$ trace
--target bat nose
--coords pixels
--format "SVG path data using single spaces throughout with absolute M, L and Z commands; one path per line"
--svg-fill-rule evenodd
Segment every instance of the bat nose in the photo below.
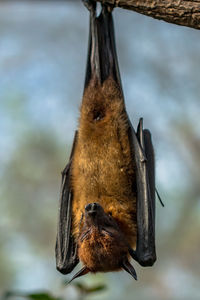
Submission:
M 95 214 L 100 207 L 100 205 L 99 204 L 94 202 L 95 203 L 91 203 L 85 206 L 85 211 L 90 214 Z

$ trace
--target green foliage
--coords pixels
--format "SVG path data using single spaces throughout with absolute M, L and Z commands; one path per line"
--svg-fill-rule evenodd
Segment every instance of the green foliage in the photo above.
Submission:
M 61 300 L 61 298 L 57 298 L 50 295 L 46 293 L 39 293 L 37 294 L 30 294 L 25 296 L 29 299 L 36 300 Z
M 3 297 L 4 300 L 8 299 L 12 297 L 20 297 L 32 300 L 63 300 L 62 298 L 58 298 L 51 295 L 47 292 L 41 292 L 29 294 L 25 294 L 16 292 L 7 292 Z
M 105 291 L 106 287 L 106 285 L 105 284 L 97 285 L 90 287 L 85 286 L 83 283 L 78 282 L 76 283 L 76 282 L 72 284 L 76 287 L 76 289 L 82 294 L 91 294 L 96 292 Z
M 3 296 L 3 299 L 1 300 L 6 300 L 14 297 L 17 298 L 21 297 L 26 299 L 35 300 L 65 300 L 64 298 L 58 297 L 53 296 L 50 292 L 45 291 L 41 291 L 36 293 L 23 293 L 11 291 L 7 291 Z M 80 282 L 76 282 L 72 284 L 75 288 L 80 296 L 79 298 L 83 299 L 88 295 L 93 294 L 97 292 L 103 291 L 106 289 L 106 285 L 102 284 L 96 285 L 89 287 Z

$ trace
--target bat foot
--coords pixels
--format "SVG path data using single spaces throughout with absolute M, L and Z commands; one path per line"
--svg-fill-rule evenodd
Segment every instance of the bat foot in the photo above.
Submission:
M 114 7 L 114 5 L 110 4 L 103 4 L 102 2 L 102 12 L 105 16 L 107 13 L 111 13 L 113 11 Z
M 85 6 L 90 12 L 94 12 L 96 8 L 96 2 L 95 2 L 92 0 L 82 0 L 82 1 Z

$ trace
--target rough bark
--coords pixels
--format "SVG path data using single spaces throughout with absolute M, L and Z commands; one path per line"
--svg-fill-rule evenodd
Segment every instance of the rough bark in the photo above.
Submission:
M 126 9 L 132 10 L 137 12 L 157 19 L 166 21 L 167 22 L 189 27 L 195 28 L 196 29 L 200 29 L 200 0 L 94 0 L 99 2 L 111 4 L 116 7 L 120 7 Z

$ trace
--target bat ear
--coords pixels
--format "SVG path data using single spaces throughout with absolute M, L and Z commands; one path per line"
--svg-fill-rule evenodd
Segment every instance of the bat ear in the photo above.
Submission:
M 67 284 L 71 283 L 73 280 L 86 274 L 90 271 L 89 270 L 87 267 L 83 267 L 80 271 L 77 272 Z
M 125 260 L 124 260 L 122 264 L 122 268 L 127 272 L 136 280 L 137 280 L 137 276 L 136 272 L 134 268 L 127 259 Z

